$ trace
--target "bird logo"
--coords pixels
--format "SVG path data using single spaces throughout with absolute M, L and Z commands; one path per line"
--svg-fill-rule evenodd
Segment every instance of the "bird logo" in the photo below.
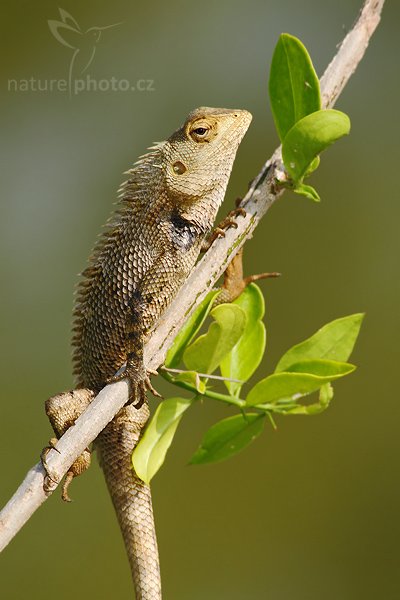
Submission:
M 91 27 L 84 31 L 73 17 L 68 12 L 63 9 L 59 8 L 61 21 L 55 20 L 48 20 L 48 26 L 55 39 L 63 45 L 73 50 L 73 53 L 69 67 L 69 90 L 71 95 L 71 87 L 73 79 L 87 70 L 94 58 L 97 46 L 101 38 L 103 30 L 111 29 L 123 23 L 117 23 L 102 27 Z

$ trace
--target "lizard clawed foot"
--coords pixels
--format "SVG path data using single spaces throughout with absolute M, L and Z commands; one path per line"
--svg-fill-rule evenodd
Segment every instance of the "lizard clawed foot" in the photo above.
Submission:
M 211 246 L 216 239 L 221 237 L 225 237 L 225 231 L 232 227 L 237 228 L 238 226 L 236 219 L 239 216 L 245 217 L 246 213 L 245 209 L 239 206 L 237 207 L 228 213 L 228 214 L 211 233 L 210 235 L 204 242 L 201 249 L 202 252 L 206 252 Z
M 246 213 L 245 209 L 239 206 L 238 205 L 235 209 L 231 210 L 225 218 L 219 223 L 218 228 L 223 230 L 227 229 L 231 227 L 237 228 L 238 226 L 236 220 L 238 216 L 246 217 Z
M 62 492 L 61 496 L 63 501 L 71 502 L 68 492 L 69 485 L 76 476 L 89 468 L 91 460 L 90 452 L 87 447 L 83 452 L 74 462 L 71 466 L 66 475 L 62 487 Z M 42 465 L 45 471 L 46 475 L 43 485 L 44 492 L 48 494 L 53 492 L 60 482 L 60 479 L 57 474 L 53 472 L 47 463 L 46 457 L 50 450 L 56 450 L 60 455 L 60 451 L 55 446 L 58 440 L 57 438 L 52 438 L 47 446 L 42 451 L 40 456 Z
M 135 408 L 139 409 L 146 400 L 146 391 L 149 390 L 154 396 L 162 398 L 162 397 L 152 385 L 149 376 L 155 372 L 151 370 L 145 371 L 134 366 L 127 365 L 122 373 L 109 378 L 106 381 L 106 385 L 127 379 L 129 381 L 130 391 L 128 404 L 132 404 Z

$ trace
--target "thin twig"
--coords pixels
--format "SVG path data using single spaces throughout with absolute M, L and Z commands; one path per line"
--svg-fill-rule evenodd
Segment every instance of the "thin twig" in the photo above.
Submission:
M 145 362 L 149 368 L 156 369 L 163 363 L 166 352 L 180 328 L 190 313 L 212 287 L 225 270 L 227 265 L 253 232 L 259 221 L 269 208 L 282 195 L 283 190 L 276 187 L 276 181 L 281 178 L 283 171 L 280 149 L 277 149 L 254 180 L 242 204 L 246 209 L 246 217 L 238 217 L 238 228 L 227 230 L 224 238 L 217 240 L 196 267 L 179 293 L 156 327 L 145 349 Z M 51 450 L 47 456 L 47 463 L 55 479 L 59 482 L 72 463 L 93 440 L 128 400 L 128 384 L 124 381 L 105 387 L 85 412 L 57 443 L 58 452 Z M 332 107 L 362 58 L 372 35 L 379 22 L 384 0 L 367 0 L 355 24 L 343 41 L 336 55 L 326 70 L 321 80 L 321 88 L 324 108 Z M 30 470 L 19 488 L 0 514 L 0 551 L 4 548 L 34 512 L 47 498 L 43 488 L 45 474 L 42 466 L 40 462 Z
M 242 383 L 245 383 L 241 380 L 230 378 L 225 377 L 216 375 L 201 373 L 196 372 L 196 375 L 201 378 L 213 379 L 223 381 L 227 381 L 244 384 Z M 166 372 L 179 374 L 188 373 L 189 371 L 181 369 L 171 368 L 163 366 L 162 365 L 161 369 Z

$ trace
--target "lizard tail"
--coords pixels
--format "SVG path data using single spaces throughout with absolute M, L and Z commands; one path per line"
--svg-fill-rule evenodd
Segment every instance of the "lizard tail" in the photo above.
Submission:
M 149 416 L 149 407 L 145 404 L 139 409 L 135 409 L 133 405 L 128 405 L 122 409 L 97 438 L 96 443 L 99 459 L 116 512 L 124 540 L 131 568 L 136 596 L 136 600 L 161 600 L 161 584 L 157 544 L 153 514 L 150 487 L 136 476 L 132 468 L 131 455 L 140 438 L 140 434 Z

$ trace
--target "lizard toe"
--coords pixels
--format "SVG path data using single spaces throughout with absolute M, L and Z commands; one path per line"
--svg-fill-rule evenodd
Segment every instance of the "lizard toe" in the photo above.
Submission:
M 148 376 L 145 377 L 144 381 L 146 389 L 150 391 L 155 397 L 163 398 L 163 397 L 152 385 L 150 380 Z
M 51 438 L 47 446 L 44 447 L 40 455 L 40 460 L 46 475 L 43 487 L 44 487 L 45 492 L 49 492 L 53 490 L 56 485 L 58 485 L 59 481 L 58 477 L 56 475 L 51 469 L 47 462 L 47 456 L 50 451 L 54 450 L 60 453 L 60 451 L 56 448 L 57 438 Z
M 129 378 L 129 374 L 126 372 L 126 368 L 122 373 L 118 374 L 112 376 L 107 378 L 105 381 L 105 385 L 108 385 L 119 382 L 128 378 Z
M 143 381 L 133 382 L 135 381 L 130 381 L 131 395 L 130 393 L 129 404 L 133 405 L 137 409 L 141 408 L 145 401 L 147 400 L 146 395 L 146 389 L 145 385 Z

